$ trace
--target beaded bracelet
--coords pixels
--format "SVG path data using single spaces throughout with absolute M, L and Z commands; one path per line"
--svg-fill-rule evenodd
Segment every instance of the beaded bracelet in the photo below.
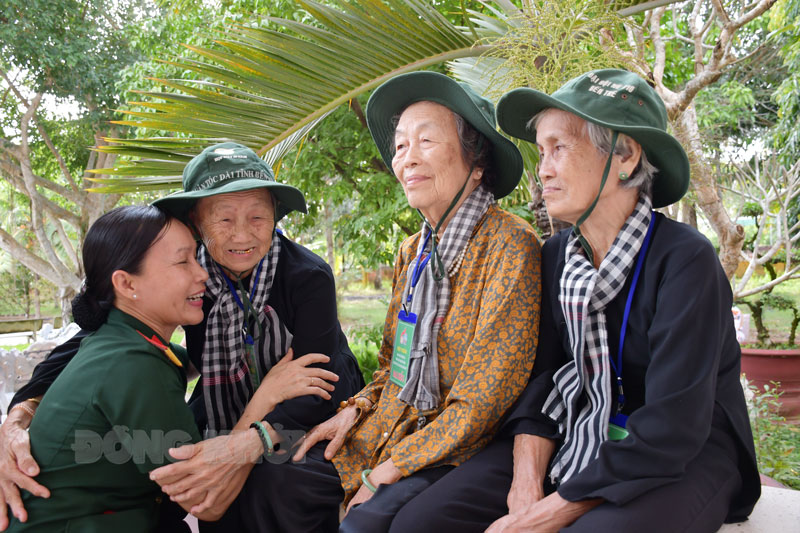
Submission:
M 361 478 L 363 485 L 367 487 L 367 489 L 374 493 L 378 490 L 368 479 L 368 475 L 372 473 L 373 469 L 364 469 L 361 474 Z
M 267 457 L 272 455 L 273 451 L 273 444 L 270 436 L 268 432 L 262 423 L 258 421 L 251 423 L 250 428 L 255 428 L 262 442 L 264 449 L 264 453 Z
M 370 409 L 371 407 L 369 400 L 363 397 L 350 397 L 345 401 L 341 401 L 337 413 L 350 406 L 355 405 L 358 411 L 358 414 L 356 420 L 358 420 L 362 414 Z

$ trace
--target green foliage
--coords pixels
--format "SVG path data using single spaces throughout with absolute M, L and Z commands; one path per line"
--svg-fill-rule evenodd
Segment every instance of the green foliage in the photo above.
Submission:
M 33 316 L 35 312 L 35 299 L 37 290 L 41 305 L 41 315 L 46 316 L 58 315 L 59 309 L 53 305 L 56 299 L 56 290 L 53 285 L 35 276 L 28 270 L 24 268 L 7 256 L 0 256 L 0 316 L 17 316 L 28 315 Z
M 760 204 L 753 202 L 746 202 L 742 207 L 741 216 L 752 217 L 757 217 L 763 214 L 763 210 Z
M 355 330 L 350 336 L 349 345 L 357 360 L 366 384 L 371 382 L 373 374 L 378 368 L 379 364 L 378 359 L 383 333 L 383 324 L 364 327 Z
M 782 392 L 778 392 L 778 383 L 773 382 L 772 386 L 765 386 L 763 391 L 748 384 L 748 408 L 756 452 L 759 472 L 800 491 L 800 427 L 788 424 L 784 418 L 778 414 Z
M 778 122 L 772 131 L 773 137 L 773 145 L 779 152 L 786 163 L 791 164 L 796 161 L 800 152 L 800 129 L 797 124 L 800 119 L 800 0 L 779 0 L 771 11 L 770 22 L 770 29 L 774 31 L 775 42 L 780 46 L 780 51 L 786 73 L 774 93 L 774 100 L 778 107 Z
M 278 178 L 303 190 L 310 210 L 306 216 L 295 215 L 289 219 L 292 229 L 303 233 L 304 241 L 315 240 L 327 227 L 334 232 L 336 254 L 348 258 L 345 268 L 357 266 L 369 269 L 391 263 L 400 241 L 419 227 L 417 214 L 410 209 L 401 187 L 385 166 L 367 129 L 361 121 L 366 95 L 348 105 L 341 106 L 319 124 L 299 147 L 283 159 L 279 168 Z
M 740 127 L 740 122 L 753 116 L 753 107 L 756 103 L 753 90 L 736 80 L 729 80 L 722 84 L 712 86 L 699 94 L 696 101 L 698 105 L 707 107 L 706 112 L 698 117 L 699 125 L 705 129 L 713 126 Z
M 173 65 L 207 79 L 203 84 L 161 79 L 161 85 L 181 92 L 153 91 L 146 93 L 147 100 L 139 103 L 147 112 L 129 111 L 130 119 L 118 123 L 195 138 L 195 142 L 178 145 L 174 138 L 152 137 L 133 142 L 118 139 L 122 152 L 139 157 L 144 148 L 150 155 L 131 165 L 118 165 L 115 174 L 130 176 L 161 176 L 160 180 L 140 180 L 142 190 L 177 183 L 186 160 L 207 145 L 222 139 L 234 139 L 255 149 L 261 154 L 270 153 L 270 163 L 286 154 L 286 141 L 290 146 L 327 114 L 395 74 L 418 69 L 454 58 L 481 53 L 472 48 L 473 41 L 432 6 L 421 0 L 364 0 L 360 2 L 337 1 L 333 7 L 308 0 L 300 0 L 295 18 L 268 17 L 266 26 L 240 25 L 229 28 L 208 47 L 192 47 L 193 57 L 179 60 Z M 135 181 L 122 181 L 122 188 L 133 190 Z
M 119 100 L 114 87 L 114 74 L 138 57 L 138 53 L 128 45 L 126 32 L 118 30 L 143 15 L 144 1 L 132 0 L 110 3 L 100 0 L 7 0 L 0 9 L 0 61 L 4 69 L 12 69 L 28 79 L 30 87 L 37 91 L 48 92 L 60 98 L 73 97 L 88 109 L 102 115 L 115 107 Z
M 756 295 L 743 299 L 737 300 L 736 304 L 747 306 L 750 311 L 757 334 L 757 345 L 765 347 L 777 347 L 782 344 L 773 340 L 768 327 L 764 319 L 765 311 L 769 309 L 781 311 L 787 311 L 791 313 L 791 323 L 789 327 L 789 335 L 787 345 L 794 346 L 797 329 L 800 324 L 800 312 L 795 298 L 789 295 L 782 295 L 773 292 L 774 287 Z M 768 263 L 765 267 L 771 279 L 777 278 L 774 266 Z

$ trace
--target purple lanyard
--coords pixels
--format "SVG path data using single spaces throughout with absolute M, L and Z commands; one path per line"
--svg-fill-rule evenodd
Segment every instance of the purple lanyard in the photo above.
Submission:
M 649 247 L 655 220 L 655 213 L 651 212 L 651 219 L 641 248 L 638 255 L 637 262 L 632 281 L 628 294 L 620 333 L 618 354 L 616 363 L 613 357 L 610 356 L 610 363 L 616 375 L 618 392 L 618 400 L 616 414 L 620 416 L 625 400 L 622 375 L 622 357 L 628 321 L 634 295 L 647 251 Z

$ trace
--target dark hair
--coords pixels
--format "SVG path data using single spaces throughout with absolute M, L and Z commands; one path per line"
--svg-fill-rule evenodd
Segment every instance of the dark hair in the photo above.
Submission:
M 82 252 L 85 280 L 80 292 L 72 301 L 73 318 L 80 327 L 87 330 L 96 330 L 104 323 L 114 302 L 115 296 L 112 280 L 112 274 L 119 269 L 132 274 L 138 274 L 147 251 L 159 240 L 173 219 L 171 215 L 154 206 L 122 206 L 114 209 L 98 218 L 90 228 L 85 238 Z
M 481 181 L 486 184 L 490 190 L 494 190 L 495 173 L 491 156 L 492 145 L 481 132 L 476 129 L 459 114 L 451 110 L 454 117 L 463 160 L 468 166 L 474 164 L 475 168 L 483 169 Z M 396 129 L 402 114 L 411 104 L 408 105 L 391 118 L 392 136 Z M 395 145 L 391 142 L 390 149 L 393 156 L 395 152 Z

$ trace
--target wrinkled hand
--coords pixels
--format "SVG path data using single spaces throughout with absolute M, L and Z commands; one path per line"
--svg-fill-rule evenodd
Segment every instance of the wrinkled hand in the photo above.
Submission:
M 542 499 L 544 495 L 543 483 L 549 461 L 555 449 L 555 443 L 549 439 L 531 435 L 519 434 L 514 439 L 513 458 L 514 462 L 512 483 L 507 498 L 507 503 L 510 515 L 517 514 L 525 510 Z
M 331 418 L 314 427 L 306 434 L 293 458 L 294 461 L 301 461 L 309 449 L 319 442 L 325 440 L 330 441 L 324 452 L 324 457 L 330 461 L 342 445 L 349 431 L 355 423 L 357 418 L 358 412 L 356 406 L 349 406 L 341 411 Z
M 507 498 L 507 503 L 509 510 L 509 514 L 516 514 L 521 512 L 542 499 L 544 496 L 543 488 L 541 483 L 515 475 L 512 482 Z
M 221 516 L 227 507 L 241 490 L 254 464 L 263 452 L 263 446 L 255 430 L 247 430 L 213 438 L 194 444 L 169 449 L 169 454 L 180 462 L 154 469 L 150 474 L 150 478 L 161 486 L 162 490 L 174 501 L 180 504 L 189 506 L 188 511 L 196 516 L 203 516 L 210 511 Z
M 319 396 L 327 400 L 331 398 L 330 394 L 335 388 L 330 382 L 337 382 L 339 378 L 335 373 L 321 368 L 311 367 L 310 365 L 320 363 L 326 363 L 330 361 L 329 356 L 319 353 L 310 353 L 293 360 L 293 350 L 290 348 L 286 355 L 274 366 L 270 369 L 256 393 L 254 399 L 261 394 L 267 394 L 267 390 L 275 394 L 275 404 L 279 403 L 292 398 L 311 394 Z
M 603 499 L 598 499 L 575 502 L 566 501 L 556 492 L 517 513 L 507 515 L 494 522 L 486 531 L 486 533 L 512 533 L 521 532 L 554 533 L 571 524 L 581 516 L 601 503 Z
M 308 367 L 312 364 L 329 362 L 329 357 L 323 354 L 315 353 L 309 353 L 293 361 L 293 350 L 290 348 L 285 356 L 267 373 L 259 387 L 249 401 L 233 430 L 247 429 L 252 422 L 263 420 L 279 403 L 295 397 L 307 395 L 317 395 L 327 400 L 331 398 L 329 392 L 334 391 L 334 386 L 327 381 L 338 382 L 338 376 L 334 373 L 320 368 Z
M 13 409 L 8 418 L 0 427 L 0 531 L 4 531 L 9 526 L 8 506 L 15 517 L 25 523 L 29 517 L 23 505 L 19 489 L 24 489 L 39 497 L 48 498 L 50 494 L 49 490 L 35 481 L 33 477 L 39 474 L 39 467 L 31 455 L 29 435 L 26 430 L 30 423 L 31 417 L 21 409 Z
M 201 505 L 205 499 L 205 495 L 200 501 L 180 504 L 183 509 L 191 513 L 197 518 L 204 521 L 218 521 L 225 513 L 225 512 L 241 491 L 251 471 L 250 467 L 242 467 L 234 472 L 230 482 L 225 485 L 216 497 L 216 502 L 208 504 L 205 510 L 201 510 Z
M 368 479 L 376 489 L 381 485 L 394 483 L 402 478 L 402 473 L 395 467 L 391 458 L 381 463 L 369 474 Z M 374 494 L 364 483 L 359 489 L 348 504 L 345 515 L 350 512 L 350 509 L 354 506 L 368 501 Z

